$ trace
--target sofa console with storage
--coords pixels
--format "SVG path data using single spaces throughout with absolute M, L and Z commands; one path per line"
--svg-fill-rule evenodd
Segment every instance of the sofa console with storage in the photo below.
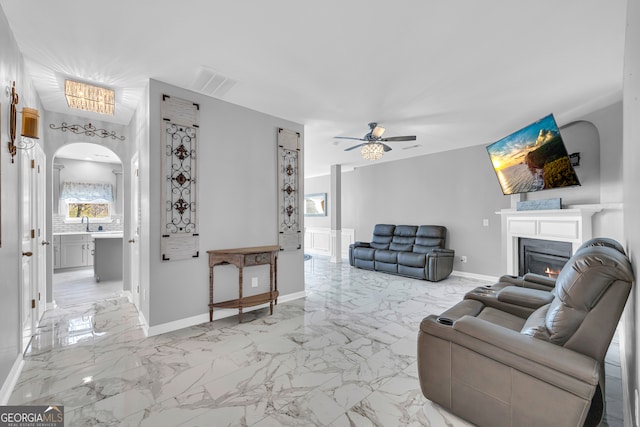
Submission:
M 447 228 L 442 226 L 424 225 L 419 226 L 405 225 L 375 224 L 371 242 L 355 242 L 349 246 L 349 259 L 351 265 L 359 268 L 384 272 L 433 281 L 440 281 L 449 276 L 453 269 L 454 251 L 445 248 Z

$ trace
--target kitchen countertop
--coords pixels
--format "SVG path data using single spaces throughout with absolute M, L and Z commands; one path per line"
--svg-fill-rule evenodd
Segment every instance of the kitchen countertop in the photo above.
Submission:
M 104 238 L 108 239 L 123 238 L 123 233 L 121 232 L 96 232 L 91 234 L 91 237 L 95 239 L 98 238 Z
M 95 230 L 87 232 L 85 231 L 61 232 L 54 232 L 52 236 L 71 235 L 106 235 L 104 234 L 108 235 L 119 234 L 121 238 L 122 236 L 123 231 L 99 231 Z

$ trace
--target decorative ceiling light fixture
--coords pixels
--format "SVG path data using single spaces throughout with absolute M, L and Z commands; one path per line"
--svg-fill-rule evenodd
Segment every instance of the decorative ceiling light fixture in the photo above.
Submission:
M 114 90 L 71 80 L 65 80 L 65 93 L 68 105 L 71 108 L 93 112 L 101 114 L 114 115 L 115 101 L 115 94 Z
M 361 153 L 362 157 L 366 160 L 370 160 L 371 161 L 380 159 L 382 157 L 384 150 L 383 144 L 376 142 L 372 142 L 370 143 L 366 143 L 362 145 L 361 149 Z

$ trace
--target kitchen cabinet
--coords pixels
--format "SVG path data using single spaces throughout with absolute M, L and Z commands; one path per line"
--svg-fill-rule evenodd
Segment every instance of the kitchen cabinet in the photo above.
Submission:
M 58 269 L 61 268 L 61 255 L 60 251 L 61 249 L 61 240 L 59 235 L 55 235 L 57 236 L 53 236 L 53 257 L 54 269 Z
M 94 242 L 92 237 L 88 234 L 69 234 L 69 235 L 60 235 L 60 268 L 69 268 L 74 267 L 89 266 L 93 265 L 93 260 Z
M 93 235 L 95 242 L 95 253 L 94 276 L 97 282 L 103 281 L 122 280 L 123 274 L 123 235 L 120 233 L 99 233 Z

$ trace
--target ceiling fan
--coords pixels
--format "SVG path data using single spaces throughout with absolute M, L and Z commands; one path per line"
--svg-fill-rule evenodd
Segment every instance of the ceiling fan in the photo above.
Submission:
M 392 148 L 383 142 L 415 141 L 417 136 L 401 136 L 382 138 L 385 128 L 381 127 L 375 122 L 368 123 L 370 130 L 363 138 L 335 136 L 338 139 L 347 139 L 363 141 L 365 142 L 345 149 L 346 152 L 357 148 L 361 148 L 361 152 L 364 158 L 368 160 L 375 160 L 380 158 L 383 152 L 387 152 L 392 150 Z

